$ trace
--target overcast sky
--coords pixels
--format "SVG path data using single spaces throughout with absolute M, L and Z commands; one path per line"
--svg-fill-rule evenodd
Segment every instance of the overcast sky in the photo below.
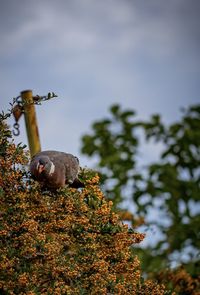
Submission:
M 24 89 L 32 89 L 35 94 L 44 95 L 53 90 L 58 95 L 58 99 L 47 102 L 37 108 L 37 112 L 41 141 L 43 149 L 54 149 L 69 152 L 79 156 L 82 164 L 87 165 L 87 159 L 80 155 L 80 139 L 83 134 L 88 133 L 92 122 L 107 116 L 109 106 L 114 103 L 119 103 L 125 108 L 136 109 L 139 118 L 147 118 L 154 113 L 160 113 L 166 122 L 176 121 L 180 116 L 180 108 L 189 106 L 200 101 L 200 0 L 194 0 L 89 0 L 0 0 L 0 77 L 1 85 L 0 92 L 1 108 L 6 110 L 10 101 Z M 21 135 L 15 140 L 27 143 L 23 119 L 20 119 Z M 153 157 L 156 150 L 151 149 L 148 156 Z

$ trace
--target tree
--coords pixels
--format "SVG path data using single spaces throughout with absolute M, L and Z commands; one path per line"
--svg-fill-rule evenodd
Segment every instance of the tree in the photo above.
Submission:
M 88 172 L 81 175 L 85 185 L 84 189 L 78 190 L 67 187 L 56 192 L 43 192 L 38 184 L 31 179 L 25 168 L 29 158 L 22 145 L 15 146 L 12 140 L 10 131 L 3 121 L 6 117 L 3 113 L 0 117 L 0 241 L 0 294 L 25 294 L 29 295 L 44 294 L 52 294 L 56 295 L 63 294 L 137 294 L 141 295 L 151 294 L 160 295 L 165 294 L 164 287 L 150 280 L 143 282 L 140 269 L 140 263 L 136 255 L 130 249 L 131 245 L 139 243 L 145 236 L 130 229 L 122 223 L 119 217 L 112 209 L 112 202 L 106 200 L 98 184 L 98 176 Z
M 200 247 L 200 217 L 199 219 L 200 182 L 200 105 L 192 106 L 185 110 L 180 121 L 167 126 L 162 123 L 159 115 L 154 115 L 147 121 L 138 121 L 135 116 L 135 112 L 130 110 L 123 111 L 119 105 L 115 105 L 110 108 L 111 113 L 111 117 L 95 122 L 92 126 L 92 133 L 82 137 L 82 152 L 90 157 L 96 156 L 98 159 L 98 169 L 102 175 L 102 185 L 115 204 L 115 208 L 119 208 L 126 196 L 131 196 L 133 202 L 136 207 L 136 215 L 147 220 L 144 221 L 148 227 L 155 225 L 162 234 L 161 240 L 148 247 L 144 250 L 140 249 L 138 251 L 143 262 L 143 269 L 146 272 L 155 272 L 168 266 L 171 262 L 186 263 L 189 270 L 194 275 L 198 273 L 198 268 L 199 264 L 197 252 Z M 147 164 L 145 170 L 144 167 L 139 167 L 137 157 L 140 147 L 140 139 L 142 135 L 149 141 L 163 144 L 163 150 L 158 161 L 152 164 Z M 156 220 L 148 220 L 149 214 L 153 210 L 159 215 Z M 131 221 L 135 222 L 134 215 Z

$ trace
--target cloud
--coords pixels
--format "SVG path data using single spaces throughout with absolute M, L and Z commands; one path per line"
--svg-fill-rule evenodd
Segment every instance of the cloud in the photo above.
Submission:
M 153 1 L 87 0 L 83 1 L 77 0 L 70 1 L 58 0 L 29 1 L 25 0 L 17 1 L 1 0 L 0 33 L 1 42 L 0 53 L 0 59 L 1 69 L 0 78 L 2 82 L 1 93 L 2 107 L 7 107 L 9 97 L 17 96 L 19 91 L 28 88 L 32 88 L 34 93 L 43 95 L 50 91 L 57 92 L 61 99 L 56 105 L 45 106 L 45 112 L 38 111 L 38 116 L 41 120 L 41 133 L 46 146 L 50 146 L 58 142 L 61 147 L 62 130 L 56 131 L 62 126 L 73 126 L 73 130 L 69 130 L 74 148 L 81 134 L 87 131 L 92 121 L 105 115 L 110 104 L 117 102 L 122 104 L 126 107 L 137 109 L 142 118 L 154 112 L 162 112 L 170 121 L 177 116 L 179 106 L 189 103 L 190 99 L 196 102 L 199 94 L 199 70 L 200 66 L 199 51 L 199 10 L 200 2 L 196 0 L 191 1 L 185 0 Z M 57 118 L 55 124 L 51 118 Z M 51 137 L 57 137 L 55 142 Z
M 158 1 L 151 1 L 151 4 L 146 4 L 146 2 L 130 1 L 76 1 L 47 1 L 21 2 L 16 5 L 10 2 L 10 19 L 14 18 L 13 25 L 7 28 L 3 24 L 4 31 L 2 31 L 3 39 L 1 49 L 1 53 L 11 53 L 24 48 L 30 43 L 29 51 L 39 48 L 43 53 L 55 54 L 74 53 L 88 51 L 94 54 L 99 52 L 112 54 L 114 52 L 114 56 L 121 54 L 133 54 L 135 50 L 143 49 L 146 53 L 157 56 L 169 54 L 179 49 L 179 45 L 182 45 L 182 40 L 190 46 L 196 45 L 199 41 L 199 32 L 198 28 L 200 23 L 197 11 L 198 2 L 194 0 L 193 5 L 186 1 L 171 1 L 162 4 Z M 2 21 L 7 23 L 4 16 Z M 185 42 L 186 38 L 190 42 Z
M 139 119 L 147 119 L 153 113 L 160 113 L 165 123 L 176 120 L 180 116 L 179 107 L 199 102 L 200 84 L 200 0 L 170 0 L 166 1 L 154 0 L 56 0 L 22 0 L 18 1 L 8 0 L 0 0 L 0 7 L 0 72 L 1 88 L 0 95 L 1 109 L 7 109 L 12 98 L 18 96 L 23 89 L 33 89 L 34 94 L 44 95 L 53 90 L 60 98 L 45 103 L 36 109 L 39 127 L 42 149 L 55 149 L 73 153 L 79 157 L 82 166 L 92 167 L 95 162 L 80 154 L 80 139 L 83 134 L 90 132 L 92 122 L 103 118 L 108 115 L 108 109 L 112 103 L 119 103 L 125 108 L 136 109 Z M 138 156 L 140 163 L 144 164 L 156 160 L 162 149 L 160 145 L 150 144 L 147 148 L 144 144 Z M 16 143 L 20 142 L 27 143 L 23 117 L 20 121 L 20 136 L 14 139 Z M 12 128 L 13 119 L 8 121 Z

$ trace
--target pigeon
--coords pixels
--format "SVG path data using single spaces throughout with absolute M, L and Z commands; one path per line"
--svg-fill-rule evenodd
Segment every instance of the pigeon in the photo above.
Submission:
M 78 158 L 68 153 L 56 151 L 51 151 L 43 151 L 36 154 L 32 159 L 30 165 L 30 170 L 32 177 L 43 185 L 43 187 L 50 189 L 55 190 L 59 188 L 63 188 L 67 183 L 71 187 L 76 188 L 80 188 L 85 186 L 78 178 L 79 166 L 79 162 Z

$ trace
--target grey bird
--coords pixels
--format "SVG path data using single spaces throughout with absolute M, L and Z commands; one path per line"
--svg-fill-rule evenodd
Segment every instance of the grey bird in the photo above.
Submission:
M 77 188 L 84 187 L 84 185 L 78 178 L 79 166 L 79 162 L 78 158 L 68 153 L 56 151 L 43 151 L 36 154 L 32 159 L 30 165 L 30 170 L 32 177 L 43 185 L 43 187 L 50 189 L 56 189 L 64 187 L 67 183 L 71 187 Z

